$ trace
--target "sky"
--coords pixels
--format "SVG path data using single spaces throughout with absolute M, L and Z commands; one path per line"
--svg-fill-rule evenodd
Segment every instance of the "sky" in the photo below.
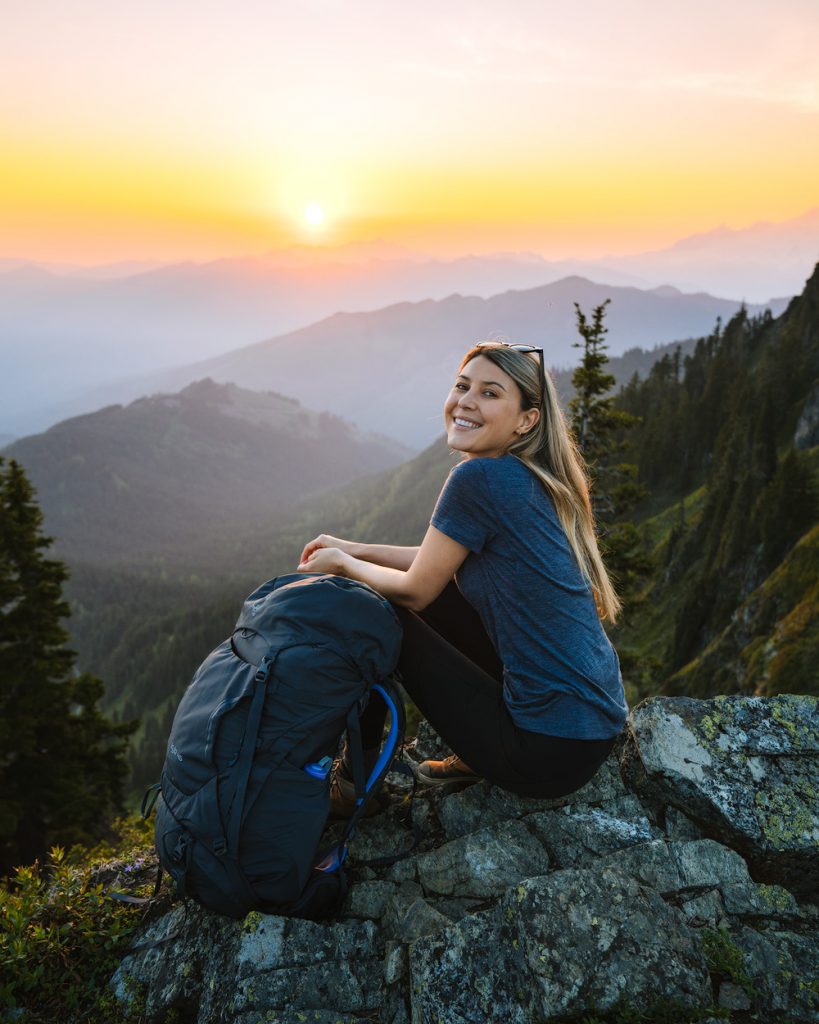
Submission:
M 819 203 L 819 11 L 817 0 L 691 0 L 683 5 L 660 0 L 586 0 L 581 6 L 547 0 L 416 0 L 412 5 L 380 0 L 247 0 L 239 5 L 222 0 L 149 0 L 127 5 L 106 0 L 32 0 L 6 9 L 0 39 L 0 128 L 3 140 L 0 182 L 0 256 L 85 263 L 138 259 L 210 259 L 263 252 L 292 245 L 330 246 L 377 239 L 440 256 L 527 249 L 551 258 L 600 256 L 659 248 L 691 233 L 794 217 Z

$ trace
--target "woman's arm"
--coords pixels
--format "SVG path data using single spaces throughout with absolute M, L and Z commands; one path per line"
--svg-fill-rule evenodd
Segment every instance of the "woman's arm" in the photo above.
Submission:
M 406 571 L 410 568 L 420 548 L 385 545 L 377 545 L 345 540 L 328 535 L 321 534 L 305 546 L 299 562 L 304 562 L 316 550 L 322 548 L 337 548 L 359 560 Z
M 407 569 L 374 564 L 337 547 L 308 545 L 296 571 L 310 573 L 328 573 L 345 576 L 367 584 L 391 601 L 419 612 L 433 601 L 443 590 L 469 553 L 468 549 L 430 525 L 420 548 Z M 409 551 L 415 549 L 391 549 Z

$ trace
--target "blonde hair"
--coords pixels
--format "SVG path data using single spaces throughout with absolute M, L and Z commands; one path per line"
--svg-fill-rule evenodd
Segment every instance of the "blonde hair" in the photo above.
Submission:
M 520 389 L 522 410 L 536 408 L 541 412 L 537 424 L 507 448 L 506 453 L 516 456 L 537 476 L 553 499 L 556 511 L 581 572 L 591 586 L 599 616 L 614 622 L 622 607 L 604 564 L 598 547 L 585 464 L 565 420 L 550 373 L 544 368 L 545 391 L 542 395 L 539 353 L 525 353 L 498 342 L 473 346 L 462 359 L 460 370 L 475 356 L 484 355 L 513 379 Z

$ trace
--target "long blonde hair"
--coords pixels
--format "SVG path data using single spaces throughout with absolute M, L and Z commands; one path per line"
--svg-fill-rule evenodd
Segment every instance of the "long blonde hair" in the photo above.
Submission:
M 460 370 L 475 356 L 484 355 L 513 379 L 520 390 L 522 411 L 536 407 L 540 412 L 538 424 L 508 447 L 505 453 L 515 455 L 538 477 L 554 501 L 555 508 L 581 572 L 590 584 L 599 616 L 614 622 L 620 610 L 621 605 L 603 562 L 597 542 L 585 463 L 568 428 L 551 376 L 544 366 L 545 391 L 543 395 L 537 353 L 524 353 L 499 341 L 472 347 L 462 359 Z

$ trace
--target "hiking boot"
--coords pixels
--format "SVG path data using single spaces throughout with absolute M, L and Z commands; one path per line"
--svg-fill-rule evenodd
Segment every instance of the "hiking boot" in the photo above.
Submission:
M 333 771 L 330 787 L 330 805 L 329 818 L 349 819 L 358 807 L 354 782 L 346 776 L 340 764 Z M 385 810 L 389 802 L 386 796 L 380 793 L 371 797 L 368 801 L 363 817 L 370 817 Z
M 457 755 L 452 755 L 443 760 L 426 760 L 415 767 L 414 772 L 419 785 L 434 786 L 450 783 L 458 783 L 478 781 L 480 777 Z

